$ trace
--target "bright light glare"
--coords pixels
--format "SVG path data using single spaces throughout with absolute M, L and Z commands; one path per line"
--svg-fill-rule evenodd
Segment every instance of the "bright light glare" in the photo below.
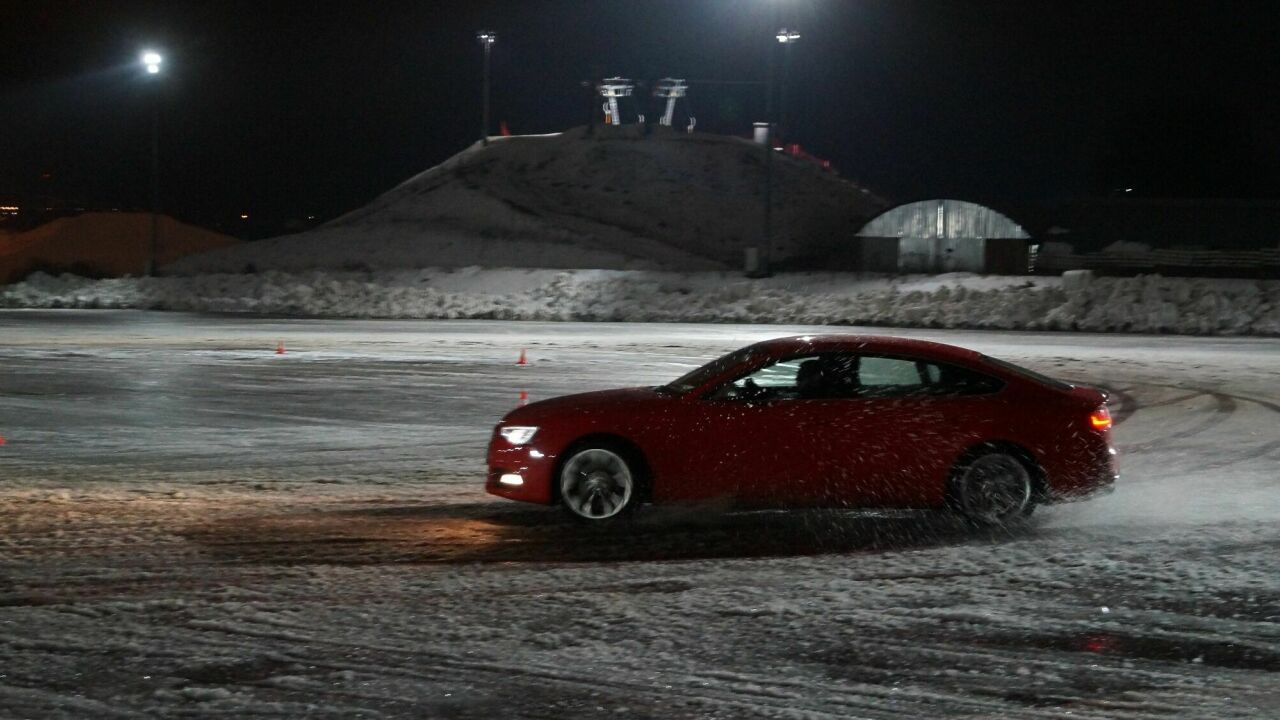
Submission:
M 776 35 L 778 42 L 785 44 L 794 42 L 801 37 L 799 32 L 782 28 Z
M 141 53 L 141 62 L 146 68 L 147 74 L 158 74 L 163 60 L 162 56 L 157 52 L 148 50 Z
M 503 474 L 499 479 L 499 484 L 514 486 L 523 486 L 523 478 L 518 474 Z
M 500 433 L 507 441 L 514 445 L 522 445 L 530 441 L 537 431 L 537 427 L 523 426 L 509 426 L 501 429 Z

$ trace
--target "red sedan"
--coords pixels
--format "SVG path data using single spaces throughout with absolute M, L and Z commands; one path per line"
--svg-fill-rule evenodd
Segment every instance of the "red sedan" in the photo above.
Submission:
M 488 454 L 487 492 L 501 497 L 543 504 L 560 504 L 577 519 L 598 522 L 619 518 L 647 501 L 658 504 L 729 500 L 742 507 L 949 508 L 980 524 L 999 524 L 1028 515 L 1038 503 L 1077 499 L 1111 488 L 1117 477 L 1106 398 L 1099 390 L 1067 384 L 967 349 L 925 341 L 886 337 L 829 335 L 784 338 L 758 343 L 727 354 L 664 386 L 585 393 L 546 400 L 513 410 L 495 427 Z

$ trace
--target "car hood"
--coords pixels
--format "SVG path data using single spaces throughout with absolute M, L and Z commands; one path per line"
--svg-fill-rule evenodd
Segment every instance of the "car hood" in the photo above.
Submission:
M 532 422 L 539 418 L 567 412 L 588 412 L 595 409 L 607 407 L 613 409 L 620 405 L 632 403 L 648 403 L 671 400 L 670 396 L 660 394 L 652 387 L 629 388 L 581 393 L 557 397 L 532 403 L 509 412 L 503 419 L 503 424 L 515 424 Z

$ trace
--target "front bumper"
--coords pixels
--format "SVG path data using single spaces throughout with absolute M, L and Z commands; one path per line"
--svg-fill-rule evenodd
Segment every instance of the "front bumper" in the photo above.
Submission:
M 554 503 L 553 480 L 556 460 L 555 456 L 543 452 L 533 445 L 512 446 L 498 437 L 491 445 L 488 455 L 488 468 L 485 489 L 489 494 L 513 500 L 543 504 Z M 503 476 L 519 475 L 520 484 L 502 483 Z

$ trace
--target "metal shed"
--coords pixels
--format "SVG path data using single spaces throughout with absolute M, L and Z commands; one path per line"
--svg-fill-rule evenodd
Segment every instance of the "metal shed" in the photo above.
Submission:
M 950 199 L 933 199 L 906 204 L 890 209 L 868 222 L 858 234 L 863 269 L 887 272 L 935 273 L 961 271 L 1006 274 L 1021 274 L 1027 272 L 1027 240 L 1031 237 L 1020 225 L 996 210 L 973 202 Z

